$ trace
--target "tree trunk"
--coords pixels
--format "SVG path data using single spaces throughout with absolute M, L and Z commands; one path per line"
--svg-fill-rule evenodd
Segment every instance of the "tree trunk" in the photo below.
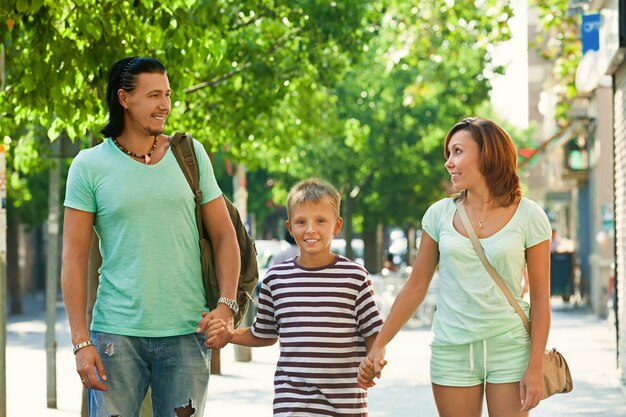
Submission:
M 345 251 L 345 256 L 349 259 L 354 260 L 354 254 L 352 248 L 353 231 L 352 222 L 352 198 L 348 195 L 347 195 L 344 206 L 344 219 L 343 227 L 345 240 L 346 244 Z
M 8 291 L 11 301 L 10 315 L 23 314 L 23 307 L 20 281 L 19 260 L 19 230 L 20 218 L 18 210 L 9 208 L 8 213 L 11 217 L 8 217 L 7 228 L 7 281 Z M 12 205 L 9 202 L 9 207 Z
M 412 266 L 415 259 L 417 253 L 416 242 L 416 229 L 415 225 L 411 224 L 408 228 L 406 236 L 407 236 L 407 248 L 406 261 L 407 265 Z
M 24 268 L 21 269 L 21 285 L 20 289 L 22 293 L 29 293 L 33 291 L 34 287 L 34 269 L 35 261 L 34 257 L 36 249 L 35 248 L 35 234 L 33 229 L 25 232 L 23 231 L 20 235 L 20 239 L 25 242 L 26 242 L 24 250 Z
M 381 224 L 376 224 L 372 230 L 365 230 L 363 236 L 365 249 L 364 247 L 365 268 L 372 274 L 379 273 L 382 268 L 384 253 L 383 242 L 384 232 L 384 226 Z
M 376 227 L 376 253 L 375 258 L 376 262 L 376 271 L 379 272 L 382 270 L 384 257 L 384 224 L 378 223 Z
M 376 230 L 364 230 L 363 234 L 364 248 L 364 259 L 365 267 L 371 274 L 376 273 L 380 271 L 375 268 L 377 268 L 376 255 Z

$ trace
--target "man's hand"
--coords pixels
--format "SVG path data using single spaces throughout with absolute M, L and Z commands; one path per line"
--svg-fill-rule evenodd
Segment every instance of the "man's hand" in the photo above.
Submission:
M 209 313 L 205 312 L 202 313 L 202 318 L 199 323 L 197 331 L 205 333 L 205 346 L 210 349 L 220 349 L 226 345 L 233 338 L 234 326 L 233 313 L 227 306 L 221 303 L 218 303 L 217 307 Z
M 77 371 L 81 379 L 82 384 L 86 388 L 103 391 L 107 391 L 108 389 L 106 385 L 98 379 L 98 375 L 102 381 L 107 381 L 107 377 L 101 360 L 94 346 L 87 346 L 89 347 L 82 348 L 76 352 L 76 363 Z

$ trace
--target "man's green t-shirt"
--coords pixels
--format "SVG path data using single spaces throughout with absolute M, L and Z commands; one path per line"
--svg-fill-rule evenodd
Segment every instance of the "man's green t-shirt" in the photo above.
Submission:
M 73 162 L 68 173 L 66 197 L 64 205 L 69 208 L 95 213 L 95 230 L 99 237 L 103 261 L 99 271 L 100 279 L 91 328 L 97 331 L 131 336 L 150 337 L 176 336 L 195 332 L 201 313 L 207 309 L 201 275 L 200 254 L 193 193 L 172 152 L 168 150 L 163 159 L 154 165 L 146 165 L 127 156 L 109 139 L 101 144 L 80 152 Z M 216 181 L 209 158 L 201 144 L 194 140 L 200 175 L 200 188 L 203 194 L 202 205 L 220 196 L 221 191 Z

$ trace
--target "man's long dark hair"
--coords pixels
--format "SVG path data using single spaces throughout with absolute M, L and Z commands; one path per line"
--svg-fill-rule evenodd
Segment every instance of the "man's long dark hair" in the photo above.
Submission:
M 109 71 L 109 77 L 106 95 L 106 99 L 109 110 L 109 123 L 100 131 L 105 138 L 112 137 L 116 138 L 120 136 L 124 127 L 124 109 L 119 101 L 118 92 L 120 88 L 128 92 L 132 92 L 136 88 L 138 76 L 143 73 L 157 73 L 166 74 L 165 66 L 161 62 L 154 58 L 133 56 L 133 57 L 124 58 L 113 64 Z

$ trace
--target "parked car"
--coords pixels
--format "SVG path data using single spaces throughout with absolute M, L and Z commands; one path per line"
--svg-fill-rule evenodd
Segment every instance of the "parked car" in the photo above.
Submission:
M 380 312 L 382 316 L 386 318 L 397 295 L 411 272 L 412 266 L 402 268 L 396 272 L 385 274 L 374 274 L 371 276 L 374 289 L 375 300 Z M 437 298 L 439 290 L 439 274 L 436 270 L 435 272 L 425 298 L 420 306 L 416 311 L 412 319 L 407 322 L 406 326 L 419 325 L 432 325 L 433 318 L 436 310 Z
M 255 240 L 255 245 L 257 252 L 257 261 L 259 273 L 259 277 L 256 294 L 258 294 L 261 284 L 269 268 L 272 264 L 272 258 L 277 254 L 289 248 L 290 244 L 284 240 L 272 239 L 274 240 Z
M 362 239 L 357 238 L 352 240 L 353 260 L 359 264 L 364 265 L 364 243 Z M 344 256 L 346 255 L 346 243 L 345 239 L 336 238 L 331 241 L 331 250 L 335 253 Z
M 259 269 L 265 269 L 269 268 L 272 257 L 276 254 L 281 252 L 290 246 L 289 243 L 284 240 L 272 239 L 274 240 L 255 240 L 255 244 L 257 252 L 257 262 L 259 266 Z
M 408 239 L 402 234 L 394 234 L 391 238 L 390 244 L 387 252 L 393 256 L 393 261 L 396 265 L 400 265 L 405 266 L 408 249 Z M 415 248 L 418 249 L 420 244 L 421 238 L 421 229 L 417 230 L 416 237 Z

